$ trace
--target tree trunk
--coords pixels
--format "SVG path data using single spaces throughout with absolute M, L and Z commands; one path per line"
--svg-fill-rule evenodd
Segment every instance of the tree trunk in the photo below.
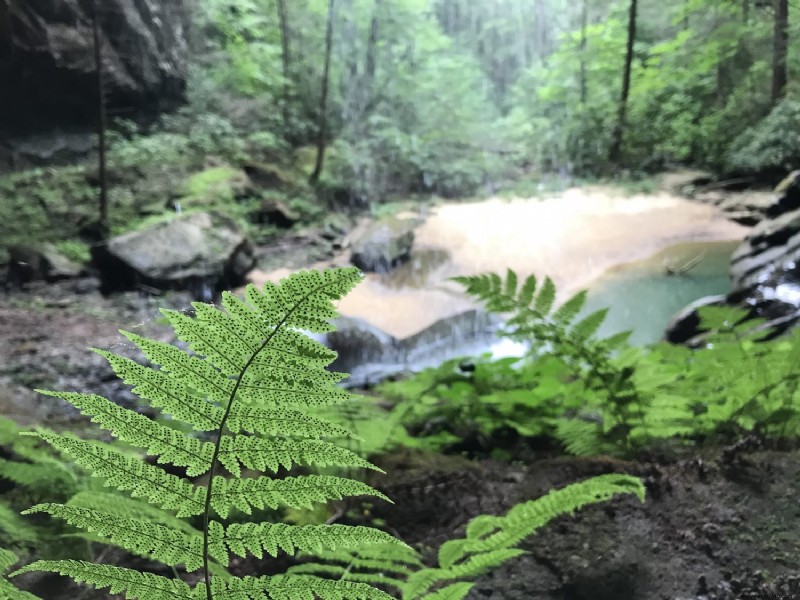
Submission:
M 101 0 L 94 0 L 92 19 L 93 47 L 96 77 L 98 112 L 98 144 L 99 148 L 98 163 L 100 235 L 104 238 L 108 231 L 108 195 L 106 155 L 106 138 L 107 120 L 103 76 L 102 47 L 101 43 L 99 6 Z
M 291 95 L 291 86 L 292 84 L 291 71 L 290 36 L 286 0 L 277 0 L 277 7 L 281 34 L 282 50 L 282 68 L 284 81 L 283 85 L 282 112 L 284 133 L 287 131 L 289 120 L 289 114 Z
M 335 15 L 335 0 L 329 0 L 325 44 L 325 53 L 321 95 L 319 121 L 319 127 L 317 143 L 317 152 L 315 168 L 309 179 L 311 183 L 316 183 L 320 177 L 324 164 L 324 159 L 326 147 L 327 129 L 328 124 L 327 115 L 327 106 L 329 82 L 330 63 L 333 37 L 333 31 Z
M 585 105 L 587 98 L 587 84 L 586 61 L 587 34 L 588 20 L 588 0 L 583 0 L 582 6 L 580 44 L 580 101 L 581 105 Z
M 787 67 L 788 39 L 788 0 L 775 0 L 775 17 L 774 26 L 773 49 L 772 90 L 772 100 L 773 106 L 778 103 L 783 95 L 788 80 Z
M 629 95 L 632 63 L 633 59 L 633 51 L 636 34 L 637 6 L 637 0 L 631 0 L 630 7 L 628 28 L 627 47 L 623 74 L 622 87 L 618 109 L 617 122 L 613 132 L 612 142 L 609 153 L 609 161 L 613 166 L 619 163 L 626 118 L 627 104 Z

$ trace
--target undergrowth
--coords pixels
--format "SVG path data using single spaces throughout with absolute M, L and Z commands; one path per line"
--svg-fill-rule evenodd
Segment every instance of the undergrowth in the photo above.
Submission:
M 168 566 L 173 576 L 81 559 L 40 559 L 17 570 L 15 574 L 39 571 L 59 573 L 108 592 L 142 600 L 352 599 L 385 600 L 393 597 L 368 578 L 318 577 L 307 565 L 273 576 L 233 576 L 227 571 L 234 556 L 259 558 L 282 554 L 379 556 L 413 566 L 398 588 L 404 598 L 464 598 L 475 576 L 520 554 L 515 545 L 553 518 L 622 493 L 632 493 L 643 499 L 643 484 L 628 475 L 608 475 L 591 479 L 514 508 L 505 517 L 481 516 L 468 525 L 466 538 L 444 544 L 435 567 L 423 567 L 410 547 L 378 528 L 337 524 L 288 524 L 279 520 L 281 511 L 303 509 L 350 497 L 388 498 L 375 489 L 340 471 L 380 470 L 351 449 L 370 442 L 340 423 L 359 420 L 354 412 L 332 421 L 319 415 L 322 407 L 358 405 L 350 393 L 336 385 L 345 375 L 325 369 L 337 355 L 305 334 L 331 332 L 334 304 L 363 277 L 356 268 L 298 272 L 277 284 L 267 283 L 262 290 L 248 286 L 245 301 L 229 293 L 222 294 L 222 308 L 194 302 L 194 316 L 164 309 L 163 313 L 187 349 L 123 332 L 149 361 L 149 366 L 104 350 L 96 349 L 148 407 L 160 413 L 156 420 L 93 394 L 41 391 L 69 403 L 118 440 L 114 444 L 41 429 L 10 442 L 21 464 L 5 464 L 6 477 L 25 489 L 37 483 L 21 470 L 48 469 L 51 482 L 60 468 L 39 444 L 43 442 L 103 483 L 105 490 L 77 482 L 68 498 L 43 497 L 24 513 L 40 523 L 46 514 L 81 532 L 86 543 L 103 542 Z M 0 555 L 4 568 L 16 562 L 15 554 Z
M 504 278 L 494 275 L 459 278 L 469 294 L 484 302 L 487 310 L 507 316 L 505 336 L 524 344 L 527 352 L 520 358 L 454 360 L 401 381 L 382 384 L 377 392 L 394 402 L 393 412 L 402 426 L 393 436 L 394 443 L 437 450 L 467 448 L 500 455 L 518 439 L 554 439 L 572 454 L 612 454 L 630 456 L 648 448 L 695 443 L 730 441 L 750 433 L 768 439 L 796 439 L 800 433 L 800 395 L 798 391 L 798 367 L 800 363 L 800 332 L 770 340 L 759 319 L 748 319 L 746 310 L 708 306 L 699 310 L 705 343 L 698 351 L 662 343 L 644 349 L 628 346 L 626 332 L 602 339 L 595 335 L 604 321 L 605 311 L 584 314 L 585 292 L 577 294 L 559 307 L 555 307 L 555 287 L 548 278 L 540 286 L 533 276 L 521 283 L 511 270 Z

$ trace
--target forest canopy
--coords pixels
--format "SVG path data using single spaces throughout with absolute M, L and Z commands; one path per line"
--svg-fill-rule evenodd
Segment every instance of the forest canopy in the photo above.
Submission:
M 794 29 L 787 1 L 727 0 L 582 0 L 570 3 L 553 0 L 212 0 L 201 3 L 193 38 L 200 51 L 190 86 L 190 110 L 225 115 L 235 129 L 258 131 L 264 145 L 325 146 L 329 163 L 322 177 L 347 182 L 355 201 L 364 203 L 396 193 L 429 192 L 450 196 L 489 190 L 523 174 L 555 171 L 572 176 L 593 176 L 629 171 L 654 170 L 677 164 L 690 164 L 726 174 L 780 176 L 800 154 L 800 98 L 792 76 L 797 70 Z

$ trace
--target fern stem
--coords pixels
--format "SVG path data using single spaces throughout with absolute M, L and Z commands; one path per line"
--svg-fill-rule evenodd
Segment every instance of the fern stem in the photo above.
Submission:
M 256 351 L 250 357 L 241 371 L 234 387 L 230 394 L 228 404 L 221 420 L 217 433 L 214 450 L 212 457 L 204 506 L 203 523 L 203 569 L 207 600 L 213 600 L 210 577 L 209 560 L 209 529 L 211 502 L 215 474 L 225 427 L 233 405 L 235 398 L 244 375 L 260 352 L 266 347 L 280 328 L 286 321 L 291 313 L 287 313 L 283 320 L 279 323 Z

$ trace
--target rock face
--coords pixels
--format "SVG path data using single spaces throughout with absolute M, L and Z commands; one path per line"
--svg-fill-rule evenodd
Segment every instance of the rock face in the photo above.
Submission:
M 104 292 L 133 288 L 142 285 L 162 289 L 191 289 L 200 299 L 206 299 L 215 290 L 228 289 L 242 284 L 245 274 L 255 265 L 252 245 L 229 219 L 214 213 L 201 212 L 179 217 L 141 231 L 131 232 L 112 239 L 105 246 L 93 249 L 93 262 L 100 272 Z
M 352 247 L 352 263 L 364 271 L 379 272 L 386 272 L 409 257 L 414 239 L 414 223 L 410 220 L 392 217 L 376 221 L 368 226 L 366 230 L 357 235 L 351 243 Z
M 0 3 L 0 113 L 0 137 L 23 140 L 18 146 L 11 140 L 5 153 L 29 151 L 47 154 L 68 144 L 69 134 L 52 135 L 54 128 L 86 130 L 95 123 L 97 88 L 93 49 L 92 18 L 95 0 L 7 0 Z M 188 46 L 187 41 L 191 4 L 185 0 L 98 0 L 100 36 L 103 59 L 105 92 L 109 111 L 122 111 L 129 117 L 147 117 L 175 106 L 183 100 L 187 73 Z M 49 139 L 42 139 L 31 147 L 31 136 L 48 134 Z M 85 151 L 86 140 L 82 137 L 76 143 Z
M 750 310 L 750 316 L 766 319 L 765 326 L 780 332 L 794 325 L 800 318 L 800 171 L 795 171 L 777 186 L 772 201 L 762 206 L 763 215 L 740 246 L 733 253 L 731 267 L 732 290 L 722 302 L 719 298 L 704 299 L 686 308 L 673 319 L 667 329 L 666 339 L 673 342 L 691 344 L 700 340 L 696 308 L 700 305 L 709 304 L 739 306 Z
M 765 318 L 778 328 L 788 327 L 800 317 L 800 247 L 800 171 L 794 171 L 776 189 L 775 199 L 766 212 L 766 218 L 757 224 L 739 248 L 733 253 L 731 270 L 732 290 L 727 302 L 752 308 L 755 315 Z

